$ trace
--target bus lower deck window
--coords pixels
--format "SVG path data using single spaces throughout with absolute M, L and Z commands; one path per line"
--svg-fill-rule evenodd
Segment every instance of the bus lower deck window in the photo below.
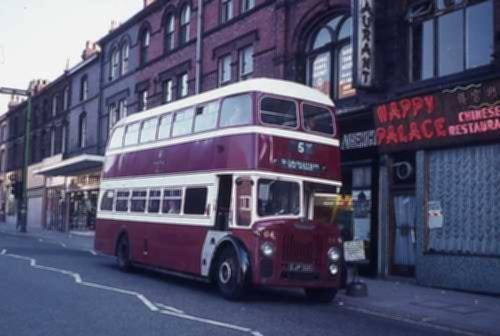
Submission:
M 186 191 L 185 196 L 184 213 L 187 214 L 203 215 L 205 212 L 207 197 L 207 187 L 199 187 L 197 188 L 187 188 Z

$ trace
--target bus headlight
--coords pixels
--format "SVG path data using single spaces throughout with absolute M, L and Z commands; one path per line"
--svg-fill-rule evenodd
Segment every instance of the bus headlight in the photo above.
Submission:
M 335 264 L 330 264 L 329 269 L 330 274 L 332 275 L 336 275 L 338 272 L 338 266 Z
M 337 261 L 340 259 L 340 250 L 336 247 L 331 247 L 327 252 L 329 260 L 336 262 Z
M 274 254 L 275 248 L 272 242 L 265 242 L 261 244 L 260 249 L 263 255 L 267 257 L 271 257 Z

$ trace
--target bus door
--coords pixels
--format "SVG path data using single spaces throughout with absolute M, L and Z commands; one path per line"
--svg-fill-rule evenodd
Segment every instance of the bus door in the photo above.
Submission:
M 253 182 L 250 177 L 238 177 L 236 180 L 236 226 L 246 227 L 250 226 L 251 222 L 252 196 L 252 188 Z
M 216 209 L 215 230 L 220 231 L 227 231 L 229 222 L 230 205 L 231 201 L 232 187 L 232 175 L 218 175 L 218 189 Z

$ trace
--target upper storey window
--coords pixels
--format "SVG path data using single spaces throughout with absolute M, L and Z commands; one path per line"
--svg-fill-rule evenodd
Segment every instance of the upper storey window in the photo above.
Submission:
M 336 99 L 340 99 L 353 96 L 356 92 L 352 86 L 353 61 L 352 40 L 352 19 L 348 16 L 337 16 L 322 26 L 316 32 L 309 41 L 309 46 L 307 54 L 308 85 L 318 89 Z
M 118 76 L 119 72 L 120 60 L 120 53 L 118 48 L 114 48 L 112 52 L 111 59 L 110 79 L 111 80 L 115 80 Z
M 165 23 L 165 52 L 169 52 L 173 50 L 175 46 L 175 38 L 174 40 L 175 32 L 175 18 L 173 14 L 169 14 L 166 18 Z
M 120 73 L 121 75 L 125 75 L 128 72 L 129 68 L 129 55 L 130 49 L 128 41 L 126 41 L 122 44 L 121 51 L 121 58 Z
M 416 81 L 449 75 L 457 73 L 491 63 L 493 55 L 493 7 L 492 0 L 428 0 L 412 5 L 408 10 L 407 17 L 410 27 L 410 77 L 412 81 Z
M 140 64 L 142 65 L 148 62 L 149 58 L 150 35 L 150 33 L 149 28 L 145 28 L 141 31 L 140 36 L 140 41 L 139 39 L 140 47 Z
M 181 12 L 180 23 L 180 44 L 182 45 L 188 42 L 190 38 L 190 27 L 191 13 L 191 9 L 189 5 L 185 5 L 187 6 L 184 6 Z
M 233 18 L 233 0 L 221 0 L 221 4 L 220 11 L 221 11 L 220 15 L 220 19 L 221 23 L 225 23 Z

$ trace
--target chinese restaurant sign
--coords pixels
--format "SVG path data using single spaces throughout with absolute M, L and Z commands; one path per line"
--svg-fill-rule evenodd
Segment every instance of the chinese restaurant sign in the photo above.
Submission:
M 375 0 L 357 0 L 353 2 L 356 31 L 355 37 L 356 45 L 356 86 L 358 87 L 371 88 L 374 84 L 375 53 L 374 48 L 375 35 L 374 27 L 375 15 L 374 6 Z
M 375 113 L 376 135 L 377 143 L 381 151 L 394 151 L 451 145 L 471 141 L 491 139 L 500 135 L 500 80 L 490 82 L 461 86 L 451 89 L 447 89 L 434 94 L 406 98 L 376 106 Z

